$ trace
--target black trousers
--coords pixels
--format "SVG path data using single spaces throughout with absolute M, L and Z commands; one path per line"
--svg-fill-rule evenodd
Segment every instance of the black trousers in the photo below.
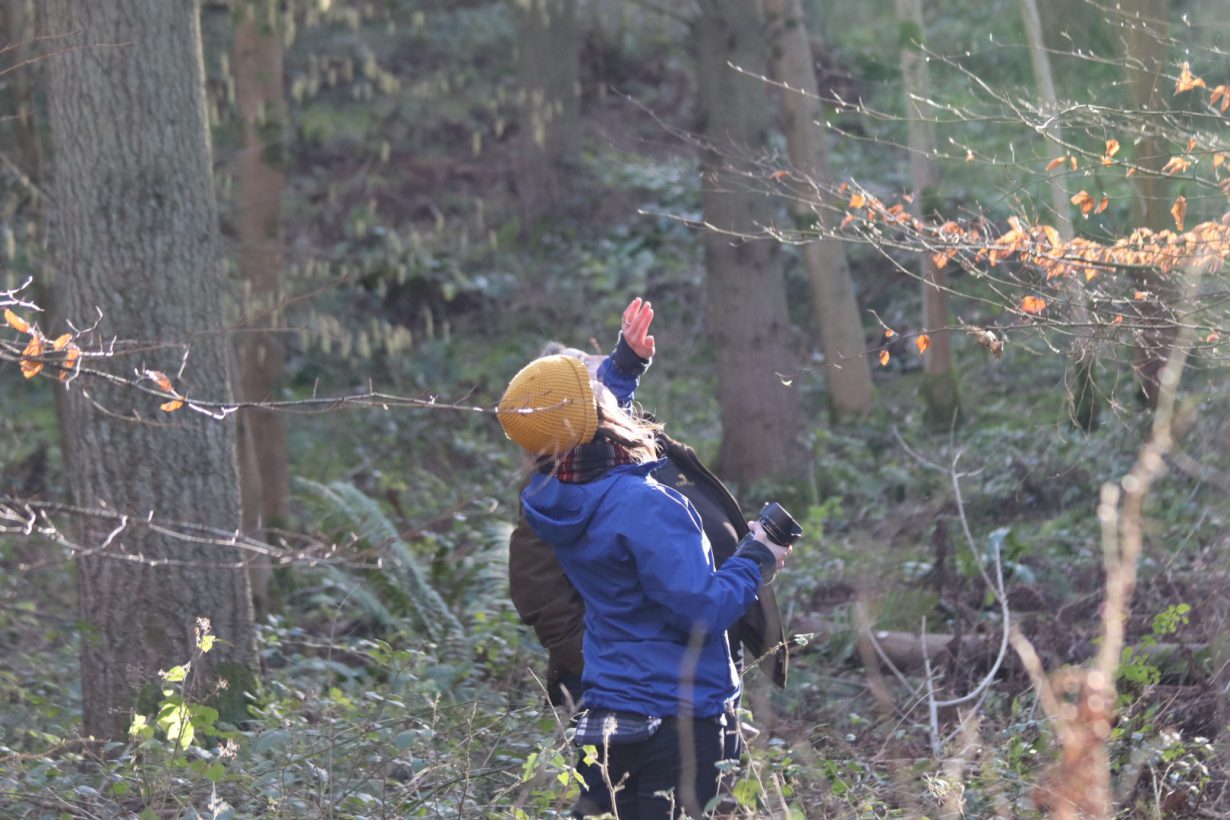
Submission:
M 671 820 L 685 811 L 693 818 L 701 818 L 705 807 L 718 791 L 718 761 L 724 759 L 724 727 L 711 720 L 664 718 L 657 732 L 647 740 L 636 743 L 609 746 L 605 763 L 610 783 L 616 787 L 615 802 L 620 820 Z M 597 787 L 610 792 L 599 772 Z M 605 750 L 599 749 L 600 758 Z

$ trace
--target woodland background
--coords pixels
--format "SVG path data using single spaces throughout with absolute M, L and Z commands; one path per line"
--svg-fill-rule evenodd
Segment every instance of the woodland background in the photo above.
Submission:
M 605 352 L 632 295 L 653 301 L 659 355 L 637 398 L 734 487 L 750 514 L 771 498 L 798 512 L 808 531 L 776 585 L 794 642 L 789 688 L 776 692 L 752 669 L 746 704 L 760 732 L 731 784 L 740 817 L 1226 816 L 1227 811 L 1227 534 L 1226 225 L 1228 68 L 1225 5 L 1208 0 L 986 0 L 688 0 L 232 0 L 4 0 L 0 161 L 0 715 L 0 808 L 13 817 L 544 817 L 565 815 L 576 792 L 561 714 L 547 709 L 538 679 L 546 658 L 509 604 L 504 562 L 524 464 L 490 412 L 507 379 L 549 339 Z

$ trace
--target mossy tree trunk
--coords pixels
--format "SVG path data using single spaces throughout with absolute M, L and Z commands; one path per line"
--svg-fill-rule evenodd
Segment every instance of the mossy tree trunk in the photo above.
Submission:
M 284 371 L 285 352 L 281 337 L 284 257 L 282 202 L 285 185 L 284 167 L 286 102 L 283 87 L 283 61 L 276 0 L 248 0 L 240 5 L 234 45 L 235 91 L 244 131 L 244 144 L 235 161 L 237 188 L 235 223 L 238 240 L 238 262 L 244 288 L 239 310 L 243 318 L 236 339 L 236 390 L 239 400 L 266 401 L 277 398 Z M 284 527 L 289 514 L 289 456 L 285 417 L 278 413 L 246 408 L 238 413 L 238 437 L 244 531 L 258 536 L 263 529 Z M 270 611 L 269 590 L 270 566 L 263 560 L 250 567 L 254 603 L 259 614 Z
M 930 76 L 922 49 L 925 41 L 921 0 L 896 0 L 899 29 L 900 60 L 906 95 L 906 107 L 914 213 L 925 219 L 932 218 L 936 205 L 936 185 L 938 176 L 934 157 L 936 140 L 932 114 L 922 102 L 930 98 Z M 935 265 L 930 253 L 920 254 L 919 268 L 923 305 L 923 330 L 930 336 L 930 348 L 923 354 L 924 376 L 923 396 L 927 422 L 938 425 L 952 424 L 958 417 L 960 404 L 957 380 L 952 366 L 951 335 L 948 329 L 947 274 Z
M 802 466 L 798 443 L 801 415 L 798 393 L 790 383 L 796 365 L 788 350 L 789 324 L 781 250 L 776 242 L 763 239 L 742 240 L 738 235 L 755 235 L 776 219 L 776 204 L 761 192 L 747 191 L 729 165 L 761 154 L 767 147 L 769 123 L 773 122 L 769 96 L 761 79 L 767 64 L 765 26 L 759 0 L 703 0 L 693 24 L 701 131 L 707 143 L 702 153 L 702 207 L 705 221 L 717 230 L 706 230 L 703 237 L 707 277 L 707 321 L 717 363 L 719 399 L 723 438 L 718 458 L 719 472 L 736 481 L 745 482 L 768 476 L 798 473 Z M 727 61 L 745 70 L 746 74 L 731 68 Z
M 804 188 L 795 200 L 796 218 L 813 220 L 820 238 L 803 247 L 824 356 L 830 408 L 834 416 L 841 419 L 867 412 L 873 403 L 872 382 L 862 323 L 853 282 L 841 243 L 824 235 L 831 229 L 830 202 L 807 203 L 808 196 L 824 196 L 814 191 L 824 191 L 829 174 L 826 134 L 817 121 L 822 118 L 812 51 L 799 0 L 763 0 L 769 24 L 775 79 L 789 87 L 780 91 L 791 163 L 799 174 L 822 183 L 814 188 Z
M 1105 403 L 1096 383 L 1096 360 L 1086 294 L 1080 280 L 1074 275 L 1067 277 L 1064 288 L 1070 304 L 1073 326 L 1073 349 L 1069 390 L 1072 403 L 1072 418 L 1075 424 L 1088 431 L 1096 429 L 1102 407 Z M 1052 71 L 1036 0 L 1020 0 L 1035 78 L 1044 115 L 1058 117 L 1058 103 Z M 1074 234 L 1071 218 L 1071 204 L 1066 183 L 1067 167 L 1061 166 L 1049 171 L 1049 189 L 1056 227 L 1062 240 L 1066 242 L 1072 239 Z M 1063 144 L 1063 129 L 1056 118 L 1047 130 L 1046 148 L 1049 161 L 1056 161 L 1066 154 Z
M 227 397 L 228 335 L 222 321 L 222 279 L 205 102 L 197 2 L 189 0 L 45 0 L 43 31 L 65 35 L 62 52 L 49 59 L 49 108 L 54 168 L 55 236 L 62 313 L 80 326 L 94 322 L 100 309 L 99 336 L 118 339 L 116 358 L 105 363 L 121 374 L 152 367 L 173 375 L 186 396 Z M 201 696 L 214 694 L 225 678 L 229 720 L 242 719 L 242 692 L 254 685 L 256 661 L 250 593 L 239 550 L 224 544 L 189 543 L 132 526 L 112 534 L 114 523 L 82 519 L 77 536 L 89 552 L 78 557 L 77 575 L 83 632 L 81 650 L 84 734 L 102 738 L 124 738 L 138 695 L 165 669 L 193 658 L 195 619 L 208 618 L 218 639 L 216 647 L 193 668 Z M 190 521 L 234 532 L 241 524 L 234 426 L 185 409 L 165 415 L 148 395 L 82 379 L 62 393 L 61 434 L 71 489 L 77 503 L 168 521 Z
M 1166 39 L 1168 35 L 1169 0 L 1128 0 L 1118 6 L 1124 22 L 1125 68 L 1131 106 L 1137 121 L 1136 133 L 1132 140 L 1132 161 L 1144 169 L 1134 175 L 1133 225 L 1158 231 L 1175 228 L 1169 211 L 1172 205 L 1170 180 L 1160 171 L 1172 153 L 1156 135 L 1152 126 L 1159 115 L 1150 113 L 1165 110 L 1171 82 L 1166 75 Z M 1136 306 L 1147 329 L 1138 332 L 1133 365 L 1143 398 L 1149 407 L 1155 406 L 1158 395 L 1158 378 L 1167 358 L 1175 332 L 1170 312 L 1178 289 L 1154 270 L 1148 269 L 1137 273 L 1137 289 L 1158 295 L 1156 299 L 1144 300 Z

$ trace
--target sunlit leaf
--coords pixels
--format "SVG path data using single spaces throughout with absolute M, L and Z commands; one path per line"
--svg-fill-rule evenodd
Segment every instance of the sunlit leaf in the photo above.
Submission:
M 1176 81 L 1175 94 L 1182 93 L 1197 88 L 1206 88 L 1204 80 L 1192 74 L 1189 63 L 1184 62 L 1178 80 Z
M 856 220 L 856 216 L 853 214 L 847 214 L 843 219 L 838 228 L 843 230 Z
M 32 337 L 22 352 L 23 359 L 20 364 L 21 372 L 26 379 L 30 379 L 37 375 L 44 367 L 43 363 L 29 360 L 41 356 L 45 351 L 45 344 L 42 336 L 36 333 Z
M 1105 153 L 1107 157 L 1112 157 L 1116 155 L 1120 149 L 1120 144 L 1117 139 L 1111 138 L 1106 141 Z
M 1187 203 L 1185 197 L 1180 194 L 1174 202 L 1170 212 L 1174 219 L 1176 225 L 1176 229 L 1180 232 L 1184 230 L 1184 222 L 1187 211 Z
M 853 209 L 861 208 L 865 206 L 866 202 L 865 196 L 862 193 L 856 192 L 851 197 L 848 204 L 848 208 Z
M 147 374 L 162 391 L 169 393 L 175 392 L 169 379 L 165 374 L 160 371 L 148 371 Z
M 890 360 L 890 354 L 888 350 L 882 350 L 879 355 L 879 361 L 881 366 L 887 366 Z
M 1213 154 L 1212 162 L 1214 169 L 1220 168 L 1226 161 L 1227 154 L 1223 152 L 1218 152 Z
M 175 411 L 184 406 L 184 401 L 177 399 L 162 403 L 159 407 L 164 412 L 170 413 Z
M 1134 292 L 1134 300 L 1139 301 L 1146 299 L 1149 295 L 1147 291 L 1138 291 L 1140 290 Z
M 1220 335 L 1215 331 L 1210 333 L 1206 336 L 1205 341 L 1207 343 L 1214 343 L 1220 341 Z
M 893 329 L 885 327 L 884 334 L 885 338 L 892 338 L 897 335 Z
M 926 352 L 931 345 L 931 340 L 928 334 L 921 334 L 915 339 L 915 343 L 920 355 Z
M 1023 312 L 1031 314 L 1039 314 L 1045 310 L 1046 306 L 1046 302 L 1042 298 L 1030 295 L 1026 295 L 1022 300 L 1020 304 L 1020 308 Z
M 1083 216 L 1087 217 L 1097 203 L 1092 196 L 1086 191 L 1082 190 L 1070 198 L 1070 203 L 1079 207 Z
M 52 349 L 56 351 L 62 351 L 72 340 L 74 336 L 70 333 L 65 333 L 55 339 L 52 343 Z
M 1186 150 L 1189 153 L 1193 151 L 1197 144 L 1197 139 L 1193 136 L 1188 139 Z
M 16 314 L 11 310 L 6 308 L 4 312 L 4 318 L 9 326 L 22 333 L 31 333 L 31 328 L 30 324 Z
M 1095 209 L 1093 211 L 1094 214 L 1101 214 L 1107 209 L 1109 202 L 1109 198 L 1105 195 L 1103 195 Z
M 65 354 L 64 364 L 59 374 L 60 381 L 67 380 L 71 371 L 75 368 L 82 354 L 81 350 L 76 344 L 70 343 Z
M 777 181 L 785 178 L 789 176 L 789 172 L 785 170 L 779 170 L 774 172 L 770 175 L 770 179 Z
M 1164 174 L 1171 175 L 1188 170 L 1191 164 L 1189 160 L 1179 156 L 1173 156 L 1161 170 Z
M 1048 162 L 1045 168 L 1046 171 L 1051 171 L 1063 165 L 1069 159 L 1066 155 L 1055 158 Z

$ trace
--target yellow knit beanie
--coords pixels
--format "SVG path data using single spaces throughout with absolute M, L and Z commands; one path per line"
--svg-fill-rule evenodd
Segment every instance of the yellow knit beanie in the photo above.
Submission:
M 592 440 L 597 430 L 598 422 L 597 406 L 588 371 L 582 361 L 563 355 L 552 355 L 532 361 L 513 377 L 499 403 L 499 419 L 507 436 L 532 455 L 557 455 Z

